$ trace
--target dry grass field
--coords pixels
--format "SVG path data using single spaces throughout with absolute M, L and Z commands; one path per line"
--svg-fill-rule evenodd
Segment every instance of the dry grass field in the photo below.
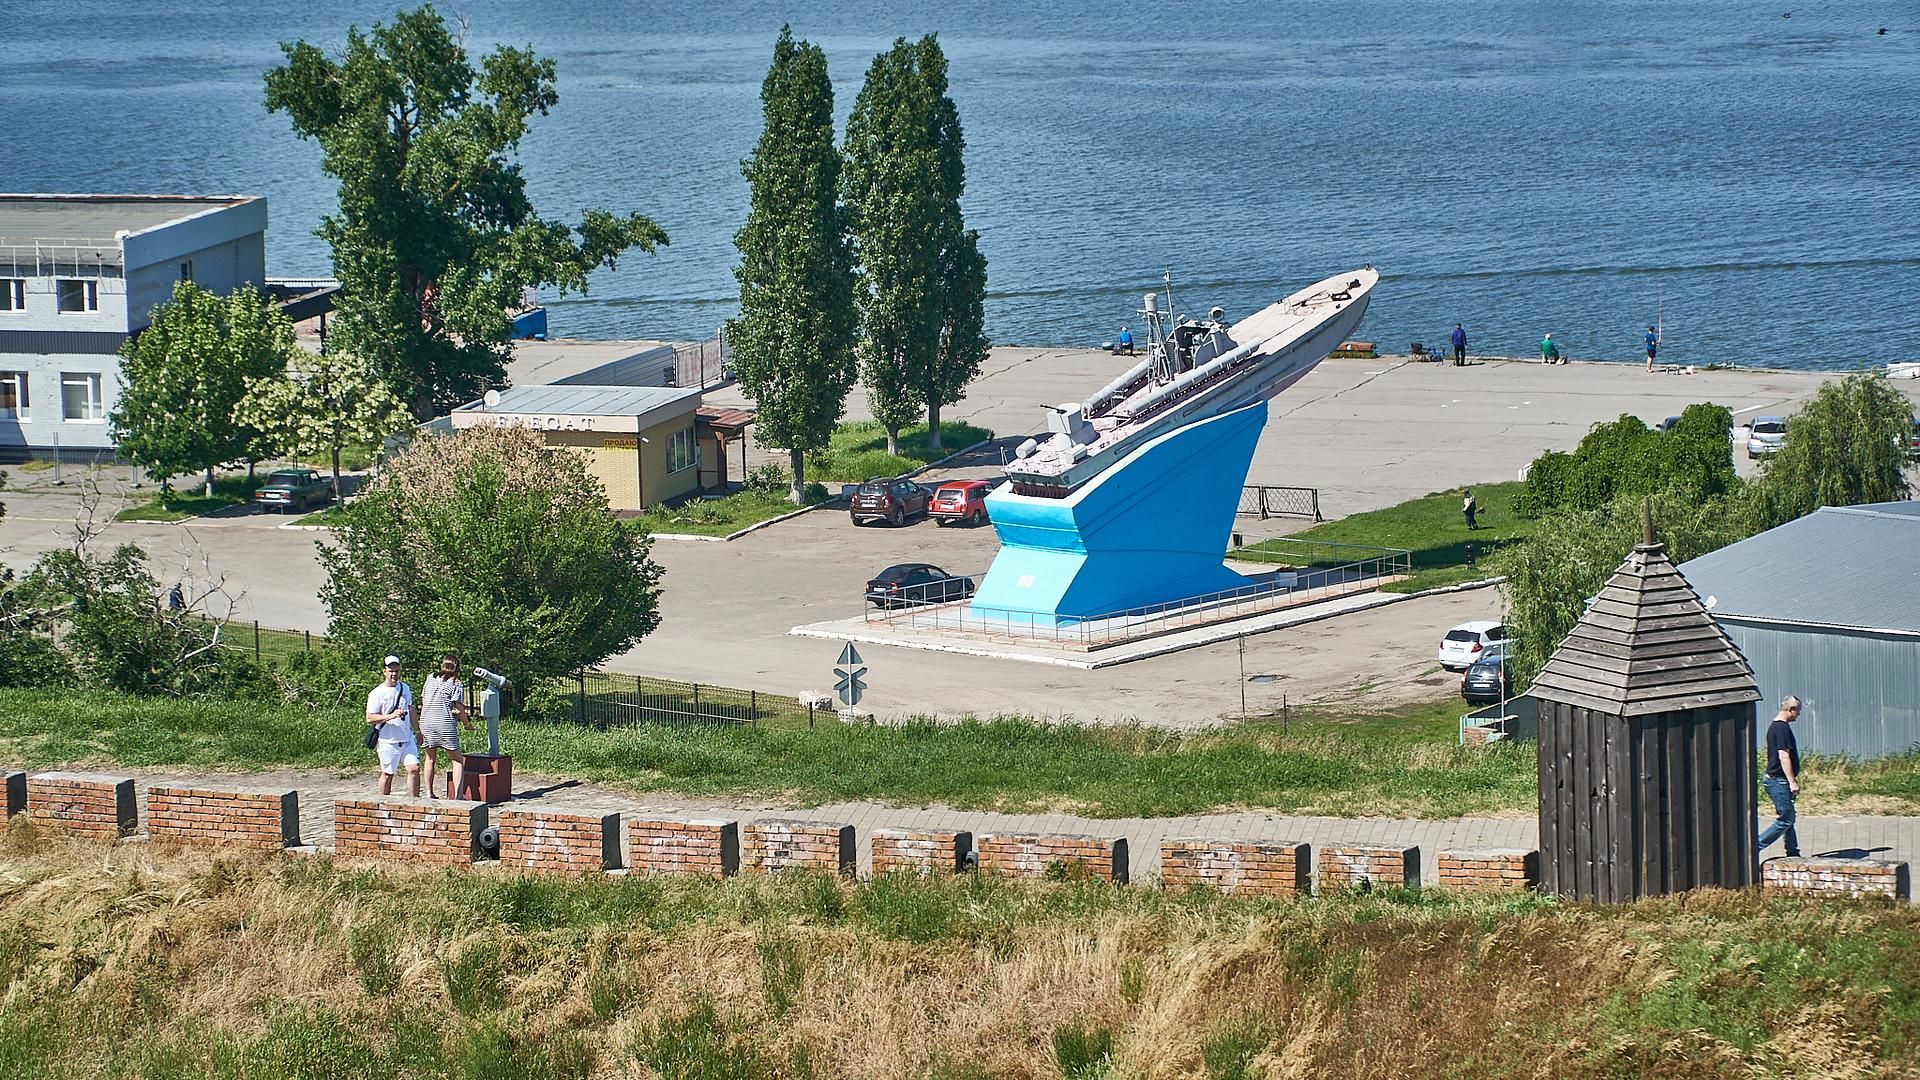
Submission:
M 1067 880 L 1022 886 L 987 879 L 839 881 L 822 877 L 555 881 L 482 870 L 443 872 L 355 868 L 315 858 L 217 856 L 151 844 L 104 845 L 70 840 L 21 822 L 0 838 L 0 1077 L 40 1077 L 873 1077 L 1597 1077 L 1908 1076 L 1920 1074 L 1920 916 L 1909 906 L 1812 903 L 1715 892 L 1603 910 L 1530 897 L 1480 899 L 1397 892 L 1266 903 Z

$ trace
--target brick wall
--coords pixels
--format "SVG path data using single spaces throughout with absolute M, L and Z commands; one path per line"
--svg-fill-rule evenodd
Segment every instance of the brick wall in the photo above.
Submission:
M 629 852 L 625 863 L 632 872 L 652 874 L 686 874 L 717 877 L 737 873 L 740 863 L 739 828 L 737 822 L 729 820 L 635 819 L 628 821 Z
M 187 843 L 242 846 L 274 851 L 299 844 L 297 793 L 291 790 L 278 791 L 244 790 L 162 785 L 148 788 L 146 829 L 151 836 Z
M 1171 890 L 1203 885 L 1231 894 L 1290 897 L 1310 892 L 1311 857 L 1309 844 L 1194 837 L 1165 839 L 1160 844 L 1162 886 Z
M 26 779 L 27 807 L 37 819 L 56 823 L 76 833 L 105 837 L 116 837 L 131 834 L 138 824 L 134 779 L 98 774 L 56 772 L 32 774 Z
M 972 835 L 969 831 L 882 829 L 873 832 L 871 838 L 872 873 L 909 872 L 923 875 L 957 872 L 966 868 L 972 852 Z
M 1321 847 L 1319 854 L 1319 890 L 1324 893 L 1353 886 L 1418 888 L 1420 884 L 1419 847 L 1353 845 Z
M 26 773 L 19 771 L 11 771 L 4 774 L 5 816 L 9 818 L 26 811 Z
M 365 857 L 455 865 L 471 864 L 478 851 L 478 838 L 488 819 L 486 803 L 402 797 L 336 800 L 334 805 L 335 853 L 342 857 Z
M 1070 875 L 1084 874 L 1119 885 L 1128 881 L 1128 852 L 1126 839 L 1072 834 L 988 834 L 980 836 L 977 843 L 977 861 L 981 871 L 1027 878 L 1043 878 L 1051 865 L 1059 864 Z
M 1814 896 L 1839 897 L 1873 896 L 1904 900 L 1910 896 L 1909 865 L 1903 861 L 1839 858 L 1774 858 L 1762 863 L 1762 886 L 1765 891 Z
M 748 823 L 743 831 L 742 863 L 745 870 L 775 872 L 791 869 L 809 869 L 841 874 L 855 873 L 855 842 L 853 825 L 842 823 L 793 819 L 762 819 Z
M 1440 851 L 1437 858 L 1437 886 L 1443 889 L 1472 892 L 1522 891 L 1536 887 L 1539 881 L 1539 856 L 1536 850 L 1505 849 Z
M 498 837 L 498 858 L 503 867 L 558 873 L 598 873 L 621 867 L 621 815 L 617 812 L 601 813 L 517 808 L 500 810 L 494 820 Z

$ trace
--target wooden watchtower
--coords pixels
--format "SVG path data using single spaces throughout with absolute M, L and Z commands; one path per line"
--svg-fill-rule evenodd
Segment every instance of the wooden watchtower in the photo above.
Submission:
M 1668 558 L 1643 513 L 1643 540 L 1613 575 L 1544 667 L 1529 692 L 1539 703 L 1538 761 L 1541 888 L 1589 902 L 1622 902 L 1704 886 L 1739 888 L 1755 884 L 1755 704 L 1760 696 L 1749 665 Z

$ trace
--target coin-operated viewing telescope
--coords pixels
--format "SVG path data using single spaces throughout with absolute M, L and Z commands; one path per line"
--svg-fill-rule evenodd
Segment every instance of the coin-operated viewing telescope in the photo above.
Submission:
M 482 667 L 475 667 L 471 679 L 480 685 L 475 701 L 479 714 L 485 720 L 488 744 L 486 754 L 468 754 L 465 773 L 481 800 L 490 804 L 503 802 L 511 798 L 512 758 L 500 750 L 499 725 L 503 703 L 503 691 L 512 685 L 507 677 Z

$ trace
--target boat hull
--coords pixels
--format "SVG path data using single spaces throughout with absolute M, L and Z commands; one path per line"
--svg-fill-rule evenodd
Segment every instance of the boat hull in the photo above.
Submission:
M 1224 567 L 1224 558 L 1249 464 L 1268 415 L 1265 397 L 1235 410 L 1167 430 L 1133 449 L 1112 467 L 1062 499 L 1023 495 L 1004 487 L 987 496 L 986 507 L 1002 546 L 972 601 L 969 617 L 989 626 L 1002 624 L 1017 628 L 1055 627 L 1159 604 L 1173 604 L 1251 584 L 1249 579 Z

